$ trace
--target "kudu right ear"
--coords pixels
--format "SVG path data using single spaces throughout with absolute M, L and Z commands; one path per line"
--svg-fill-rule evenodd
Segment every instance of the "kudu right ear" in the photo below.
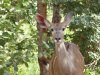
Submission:
M 50 26 L 50 22 L 43 17 L 43 16 L 38 13 L 37 12 L 35 19 L 36 17 L 36 21 L 39 23 L 41 28 L 48 28 Z

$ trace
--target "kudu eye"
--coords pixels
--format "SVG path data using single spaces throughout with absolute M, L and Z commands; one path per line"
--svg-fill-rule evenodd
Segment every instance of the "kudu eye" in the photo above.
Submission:
M 65 29 L 66 28 L 62 28 L 63 32 Z
M 52 31 L 54 31 L 53 27 L 51 30 Z

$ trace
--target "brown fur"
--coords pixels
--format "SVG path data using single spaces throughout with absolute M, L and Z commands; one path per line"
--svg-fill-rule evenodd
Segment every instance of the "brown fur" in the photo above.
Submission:
M 63 59 L 64 58 L 66 58 L 61 56 L 63 55 L 60 55 L 61 59 L 62 57 L 62 60 L 59 60 L 56 58 L 60 57 L 56 55 L 56 51 L 54 54 L 51 61 L 49 66 L 49 70 L 47 74 L 48 75 L 83 75 L 84 65 L 84 60 L 80 52 L 78 47 L 76 47 L 78 46 L 72 43 L 65 43 L 66 49 L 66 50 L 68 53 L 73 52 L 73 55 L 70 54 L 68 57 L 70 58 L 70 56 L 73 56 L 74 57 L 73 61 L 74 61 L 73 65 L 75 66 L 75 70 L 72 69 L 72 72 L 69 68 L 71 64 L 66 64 L 69 66 L 65 71 L 67 72 L 63 72 L 63 70 L 61 70 L 61 66 L 63 65 L 65 65 L 65 66 L 67 65 L 62 62 L 62 63 L 60 66 L 59 61 L 63 61 Z M 71 59 L 67 60 L 66 61 L 70 63 L 69 60 Z

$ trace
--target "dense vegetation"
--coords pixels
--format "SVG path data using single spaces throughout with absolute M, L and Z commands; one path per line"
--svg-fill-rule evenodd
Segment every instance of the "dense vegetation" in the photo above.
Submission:
M 39 69 L 37 60 L 38 56 L 37 35 L 38 37 L 37 33 L 35 17 L 37 6 L 36 7 L 37 1 L 35 0 L 1 0 L 0 3 L 0 75 L 39 75 Z M 47 0 L 48 8 L 48 19 L 52 20 L 51 19 L 52 14 L 52 6 L 53 2 L 56 4 L 60 4 L 61 11 L 62 17 L 69 11 L 73 11 L 75 12 L 75 16 L 74 16 L 72 21 L 70 25 L 66 31 L 65 32 L 65 41 L 70 41 L 75 43 L 79 45 L 81 51 L 85 59 L 86 64 L 85 75 L 99 75 L 100 73 L 100 1 L 98 0 L 61 0 L 63 1 L 57 0 Z M 48 53 L 49 55 L 51 50 L 52 45 L 51 42 L 48 44 L 51 44 L 51 45 L 48 45 L 44 42 L 45 47 L 49 49 Z

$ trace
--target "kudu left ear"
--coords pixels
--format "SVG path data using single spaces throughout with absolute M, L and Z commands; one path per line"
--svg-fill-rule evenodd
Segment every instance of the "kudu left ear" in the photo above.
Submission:
M 73 12 L 69 12 L 67 15 L 66 17 L 65 15 L 65 21 L 64 19 L 63 25 L 67 26 L 68 25 L 69 25 L 74 14 Z
M 37 12 L 35 19 L 36 17 L 36 20 L 40 25 L 41 23 L 40 27 L 43 28 L 48 28 L 50 26 L 50 22 L 43 17 L 43 16 L 38 13 Z

